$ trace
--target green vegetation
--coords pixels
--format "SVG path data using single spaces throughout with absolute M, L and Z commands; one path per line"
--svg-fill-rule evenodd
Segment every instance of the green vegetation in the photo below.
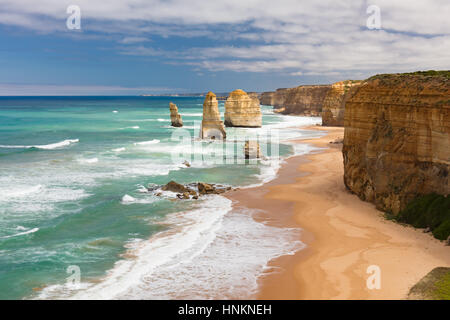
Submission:
M 409 224 L 417 228 L 429 228 L 437 239 L 446 240 L 450 235 L 450 197 L 446 197 L 434 193 L 418 197 L 409 203 L 405 209 L 398 214 L 395 218 L 396 221 Z
M 450 79 L 450 70 L 443 70 L 437 71 L 433 70 L 429 70 L 427 71 L 419 71 L 407 73 L 403 73 L 385 74 L 380 74 L 373 76 L 368 79 L 369 80 L 381 79 L 390 77 L 394 75 L 399 76 L 411 75 L 432 76 L 437 76 L 444 77 L 448 79 Z
M 450 268 L 442 267 L 437 267 L 430 272 L 415 285 L 411 288 L 407 298 L 411 299 L 442 300 L 450 300 Z

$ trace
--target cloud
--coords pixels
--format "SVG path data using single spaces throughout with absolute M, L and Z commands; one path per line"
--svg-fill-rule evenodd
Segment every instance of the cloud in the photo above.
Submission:
M 368 75 L 380 72 L 396 72 L 423 69 L 448 69 L 450 64 L 448 54 L 450 47 L 450 2 L 446 0 L 395 0 L 354 1 L 346 0 L 304 1 L 298 0 L 217 0 L 213 1 L 195 0 L 117 0 L 108 2 L 97 0 L 78 0 L 77 4 L 81 8 L 84 32 L 92 32 L 116 37 L 122 46 L 117 49 L 119 54 L 127 55 L 164 57 L 165 63 L 190 65 L 194 67 L 214 71 L 257 72 L 278 72 L 293 76 L 323 74 L 342 76 L 347 75 Z M 65 25 L 67 3 L 59 0 L 40 0 L 38 5 L 32 0 L 0 0 L 0 24 L 47 32 L 55 32 Z M 194 46 L 177 50 L 144 46 L 145 42 L 154 36 L 168 37 L 202 38 L 209 44 L 201 47 Z M 367 15 L 366 10 L 371 3 L 380 6 L 382 30 L 369 30 L 366 26 Z
M 150 39 L 143 37 L 125 37 L 119 41 L 120 43 L 125 44 L 131 44 L 145 42 L 150 41 Z

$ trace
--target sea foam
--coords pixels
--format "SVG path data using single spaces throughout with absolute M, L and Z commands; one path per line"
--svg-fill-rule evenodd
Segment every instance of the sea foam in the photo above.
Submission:
M 24 149 L 34 148 L 39 149 L 50 150 L 64 147 L 79 142 L 79 139 L 69 139 L 55 143 L 46 145 L 0 145 L 0 148 L 5 148 Z

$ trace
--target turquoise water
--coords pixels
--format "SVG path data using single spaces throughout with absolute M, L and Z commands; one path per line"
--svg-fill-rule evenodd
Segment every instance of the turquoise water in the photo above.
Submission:
M 237 186 L 254 185 L 273 178 L 279 163 L 272 161 L 276 156 L 271 151 L 278 150 L 281 157 L 308 152 L 308 147 L 295 150 L 290 143 L 269 144 L 265 153 L 269 159 L 255 163 L 213 163 L 204 161 L 205 150 L 195 152 L 191 158 L 186 154 L 174 158 L 174 154 L 189 149 L 189 145 L 208 147 L 211 143 L 198 141 L 198 123 L 201 119 L 203 99 L 190 97 L 47 97 L 13 98 L 1 97 L 0 102 L 0 299 L 38 298 L 46 289 L 66 283 L 68 266 L 75 265 L 81 269 L 83 283 L 91 283 L 111 272 L 129 249 L 154 235 L 164 234 L 178 226 L 172 215 L 179 212 L 195 212 L 204 201 L 173 201 L 170 195 L 159 197 L 145 190 L 144 186 L 161 185 L 173 180 L 183 183 L 202 181 Z M 270 107 L 263 107 L 263 129 L 241 129 L 227 128 L 227 135 L 240 137 L 245 133 L 267 135 L 266 127 L 279 131 L 284 138 L 309 137 L 315 135 L 309 131 L 289 128 L 295 125 L 321 122 L 315 118 L 303 119 L 272 114 Z M 190 135 L 189 140 L 173 141 L 172 134 L 178 130 L 170 127 L 169 101 L 177 103 L 185 125 L 182 133 Z M 227 212 L 229 204 L 218 198 L 211 198 L 211 211 Z M 241 160 L 243 140 L 237 142 L 229 141 L 237 150 L 232 158 Z M 173 238 L 167 237 L 163 245 L 173 246 Z M 183 163 L 186 159 L 193 165 L 187 168 Z M 51 297 L 63 296 L 58 290 Z M 217 229 L 219 221 L 210 224 Z M 219 105 L 223 116 L 223 103 Z M 225 157 L 219 154 L 215 160 Z

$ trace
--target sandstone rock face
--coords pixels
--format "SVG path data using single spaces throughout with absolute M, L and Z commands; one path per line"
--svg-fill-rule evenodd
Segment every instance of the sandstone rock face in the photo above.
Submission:
M 230 93 L 230 94 L 225 103 L 225 126 L 230 127 L 261 127 L 262 123 L 262 116 L 260 108 L 260 103 L 256 93 L 250 96 L 242 90 L 238 89 Z
M 376 76 L 365 81 L 352 92 L 346 103 L 345 117 L 344 121 L 345 129 L 343 149 L 344 165 L 344 181 L 347 188 L 363 200 L 375 203 L 378 209 L 391 212 L 395 214 L 404 209 L 409 202 L 419 195 L 434 193 L 449 195 L 450 147 L 450 77 L 441 75 L 429 76 L 417 74 L 393 74 Z
M 182 119 L 180 114 L 178 113 L 178 109 L 176 105 L 171 102 L 170 103 L 170 111 L 171 125 L 174 127 L 182 127 L 183 125 Z
M 309 116 L 320 116 L 322 111 L 322 107 L 324 100 L 331 88 L 331 85 L 307 85 L 305 86 L 300 86 L 293 88 L 281 88 L 272 93 L 268 93 L 266 92 L 261 95 L 261 103 L 265 105 L 272 105 L 276 109 L 283 109 L 278 113 L 287 114 L 291 114 Z
M 345 102 L 347 98 L 351 95 L 350 93 L 352 89 L 361 84 L 361 81 L 346 80 L 346 81 L 337 82 L 332 85 L 330 90 L 324 100 L 322 108 L 322 126 L 344 126 L 344 118 Z
M 210 139 L 226 139 L 226 133 L 224 125 L 221 120 L 219 111 L 218 106 L 218 102 L 214 93 L 208 92 L 205 98 L 203 106 L 203 117 L 201 131 L 199 136 L 203 139 L 211 138 Z
M 266 105 L 273 106 L 273 104 L 275 92 L 263 92 L 260 97 L 260 104 L 262 105 Z
M 245 159 L 252 159 L 261 158 L 262 156 L 259 143 L 256 141 L 246 141 L 245 144 L 244 149 Z

